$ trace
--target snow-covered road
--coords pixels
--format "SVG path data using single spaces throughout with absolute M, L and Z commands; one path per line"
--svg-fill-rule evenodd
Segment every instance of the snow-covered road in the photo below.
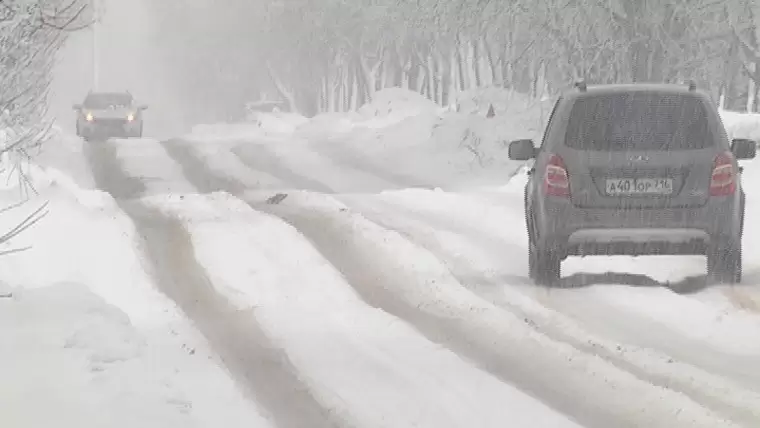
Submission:
M 747 284 L 738 287 L 706 286 L 702 258 L 592 258 L 568 261 L 563 268 L 565 287 L 552 290 L 534 287 L 527 278 L 526 239 L 522 221 L 522 178 L 493 180 L 492 185 L 462 190 L 420 167 L 419 174 L 401 174 L 357 154 L 339 155 L 337 142 L 288 142 L 265 138 L 200 141 L 114 140 L 83 145 L 82 152 L 95 186 L 116 198 L 112 208 L 134 224 L 135 245 L 151 280 L 192 322 L 250 402 L 255 404 L 247 425 L 290 427 L 465 427 L 760 427 L 760 287 L 760 254 L 754 250 L 760 241 L 760 225 L 747 224 Z M 759 175 L 760 165 L 747 164 L 747 180 Z M 75 177 L 75 161 L 55 167 Z M 756 208 L 750 192 L 748 219 Z

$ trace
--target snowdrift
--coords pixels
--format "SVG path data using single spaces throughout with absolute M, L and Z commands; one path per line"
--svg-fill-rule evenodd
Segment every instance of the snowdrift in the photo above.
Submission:
M 720 114 L 729 138 L 748 138 L 760 141 L 760 113 L 743 113 L 724 110 L 720 110 Z
M 289 113 L 256 112 L 254 123 L 198 126 L 187 139 L 202 142 L 217 142 L 221 140 L 249 141 L 278 139 L 285 145 L 300 142 L 311 143 L 315 151 L 331 157 L 337 153 L 348 162 L 348 167 L 383 171 L 381 175 L 414 177 L 420 183 L 460 183 L 464 180 L 480 182 L 505 181 L 516 172 L 521 163 L 508 160 L 508 142 L 518 138 L 539 138 L 553 100 L 536 101 L 525 95 L 501 88 L 489 87 L 461 93 L 450 107 L 442 107 L 415 92 L 400 88 L 388 88 L 378 91 L 371 102 L 360 107 L 356 112 L 340 113 L 324 113 L 309 119 Z M 490 108 L 495 112 L 495 117 L 487 117 Z
M 27 202 L 0 215 L 0 232 L 5 233 L 45 203 L 48 215 L 10 241 L 0 245 L 0 252 L 26 248 L 29 250 L 3 255 L 0 283 L 0 349 L 4 349 L 0 401 L 4 402 L 0 426 L 27 427 L 55 426 L 164 427 L 171 426 L 198 427 L 220 424 L 235 426 L 268 426 L 252 403 L 244 398 L 204 339 L 171 301 L 158 291 L 144 261 L 135 227 L 108 193 L 82 188 L 70 174 L 80 174 L 79 180 L 87 181 L 84 157 L 74 139 L 53 138 L 40 160 L 48 165 L 26 164 L 25 172 L 37 193 L 29 192 Z M 20 202 L 19 182 L 6 171 L 1 178 L 0 207 L 4 208 Z

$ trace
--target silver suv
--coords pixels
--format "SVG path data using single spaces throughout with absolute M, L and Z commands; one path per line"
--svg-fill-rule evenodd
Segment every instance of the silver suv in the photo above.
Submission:
M 147 105 L 138 105 L 132 95 L 128 92 L 94 92 L 90 91 L 82 104 L 73 105 L 73 109 L 77 112 L 76 125 L 76 134 L 89 141 L 94 138 L 108 138 L 112 137 L 135 138 L 141 138 L 143 133 L 143 111 L 147 109 Z
M 529 244 L 529 270 L 531 278 L 540 284 L 549 285 L 560 280 L 562 260 L 570 256 L 601 255 L 707 255 L 707 273 L 720 282 L 736 283 L 741 281 L 742 265 L 741 242 L 745 199 L 737 160 L 755 158 L 756 146 L 753 140 L 735 139 L 730 142 L 716 108 L 709 97 L 694 86 L 641 84 L 587 86 L 581 82 L 576 89 L 561 96 L 553 108 L 539 148 L 535 148 L 532 140 L 514 140 L 509 147 L 509 158 L 516 160 L 535 159 L 525 190 L 525 213 Z

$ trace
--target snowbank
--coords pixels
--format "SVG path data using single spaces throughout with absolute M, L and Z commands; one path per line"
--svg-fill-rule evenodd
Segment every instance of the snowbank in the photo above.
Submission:
M 729 138 L 748 138 L 760 141 L 760 113 L 744 113 L 722 110 L 720 112 L 721 117 L 728 134 Z
M 377 92 L 373 101 L 350 113 L 324 113 L 310 119 L 282 120 L 282 113 L 257 113 L 258 123 L 274 123 L 264 129 L 252 124 L 197 127 L 189 140 L 218 142 L 222 139 L 244 141 L 254 141 L 264 137 L 279 138 L 280 145 L 297 142 L 309 142 L 313 150 L 343 164 L 338 167 L 369 171 L 378 176 L 404 182 L 408 185 L 442 185 L 467 182 L 477 184 L 507 181 L 522 163 L 508 160 L 508 141 L 520 138 L 539 138 L 543 128 L 543 122 L 551 107 L 551 100 L 535 101 L 527 96 L 500 88 L 485 88 L 461 93 L 455 101 L 455 108 L 444 108 L 416 93 L 402 88 L 387 88 Z M 495 117 L 487 117 L 487 112 L 493 106 Z
M 18 427 L 63 426 L 153 427 L 184 426 L 190 427 L 225 426 L 267 426 L 252 404 L 245 400 L 221 367 L 205 341 L 183 316 L 176 306 L 154 288 L 151 276 L 145 269 L 133 225 L 108 194 L 79 188 L 73 180 L 58 170 L 51 176 L 41 167 L 31 165 L 29 174 L 39 194 L 23 205 L 0 215 L 0 231 L 5 232 L 44 203 L 48 202 L 48 215 L 10 242 L 0 245 L 2 251 L 31 247 L 26 251 L 3 256 L 0 280 L 8 297 L 0 298 L 0 346 L 3 356 L 0 387 L 0 425 Z M 18 189 L 6 188 L 0 194 L 0 205 L 5 206 L 18 201 Z
M 84 142 L 81 138 L 67 134 L 58 127 L 54 127 L 50 139 L 43 144 L 39 149 L 29 154 L 33 156 L 34 163 L 47 170 L 46 175 L 54 174 L 61 181 L 70 181 L 78 187 L 85 189 L 95 189 L 95 183 L 86 159 L 84 155 Z
M 255 138 L 263 132 L 257 123 L 216 123 L 214 124 L 200 124 L 193 127 L 191 133 L 183 137 L 188 139 L 205 141 L 209 142 L 246 139 Z
M 517 135 L 514 139 L 519 138 L 537 138 L 542 134 L 544 125 L 554 103 L 554 99 L 535 100 L 528 96 L 514 91 L 496 87 L 486 87 L 463 92 L 459 94 L 456 104 L 456 111 L 461 114 L 472 115 L 486 117 L 490 107 L 493 107 L 495 117 L 503 119 L 499 121 L 502 126 L 502 131 L 507 135 Z M 512 125 L 512 130 L 506 127 Z
M 331 135 L 344 133 L 352 131 L 357 125 L 359 116 L 354 113 L 349 112 L 347 113 L 322 113 L 314 117 L 294 128 L 293 131 L 297 136 L 310 139 L 330 137 Z
M 415 181 L 444 185 L 458 183 L 479 184 L 496 181 L 506 182 L 522 163 L 508 160 L 508 142 L 518 138 L 539 138 L 541 131 L 541 119 L 547 110 L 547 102 L 534 102 L 522 95 L 496 88 L 460 94 L 456 112 L 429 108 L 420 108 L 418 113 L 404 118 L 382 128 L 368 129 L 357 129 L 351 133 L 335 137 L 328 143 L 337 144 L 337 148 L 321 147 L 323 151 L 353 153 L 355 158 L 363 159 L 388 175 L 397 174 L 419 178 Z M 490 105 L 494 105 L 495 117 L 488 118 L 486 114 Z M 315 141 L 315 146 L 319 151 L 322 141 Z
M 375 93 L 373 100 L 358 109 L 358 115 L 363 119 L 361 125 L 371 128 L 381 128 L 389 126 L 408 118 L 423 115 L 437 114 L 442 111 L 441 107 L 418 93 L 408 90 L 400 88 L 386 88 Z

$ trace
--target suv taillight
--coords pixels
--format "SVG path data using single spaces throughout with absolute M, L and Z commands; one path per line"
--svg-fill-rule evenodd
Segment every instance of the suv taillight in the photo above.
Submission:
M 553 154 L 552 153 L 546 166 L 544 180 L 544 190 L 547 195 L 554 196 L 568 197 L 570 194 L 569 179 L 566 167 L 561 157 Z
M 724 196 L 733 194 L 736 189 L 736 173 L 734 165 L 734 155 L 730 152 L 726 152 L 718 155 L 715 159 L 711 177 L 710 187 L 709 191 L 711 196 Z

